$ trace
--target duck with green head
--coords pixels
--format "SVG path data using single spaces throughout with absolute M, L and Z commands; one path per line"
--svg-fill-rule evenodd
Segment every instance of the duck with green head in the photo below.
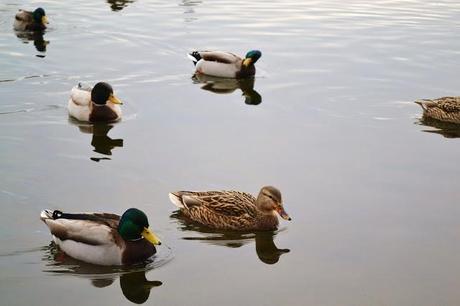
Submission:
M 155 245 L 161 244 L 160 240 L 150 231 L 148 219 L 144 212 L 135 208 L 130 208 L 121 216 L 109 213 L 85 213 L 71 214 L 58 211 L 45 210 L 41 212 L 40 218 L 48 227 L 53 237 L 54 242 L 68 255 L 74 258 L 88 263 L 100 265 L 123 265 L 143 262 L 156 253 Z
M 195 51 L 188 54 L 188 57 L 195 63 L 196 73 L 204 74 L 212 76 L 227 78 L 241 78 L 252 77 L 256 74 L 256 69 L 254 65 L 262 55 L 261 51 L 257 50 L 251 50 L 246 55 L 244 59 L 232 53 L 223 51 Z
M 46 29 L 48 21 L 44 8 L 39 7 L 33 11 L 28 11 L 20 9 L 15 16 L 15 20 L 13 26 L 15 30 L 20 31 L 42 31 Z
M 112 86 L 105 82 L 99 82 L 92 88 L 88 86 L 85 86 L 80 83 L 71 90 L 70 98 L 68 102 L 68 111 L 70 116 L 82 122 L 114 122 L 121 119 L 122 113 L 120 105 L 123 103 L 114 95 L 114 92 Z

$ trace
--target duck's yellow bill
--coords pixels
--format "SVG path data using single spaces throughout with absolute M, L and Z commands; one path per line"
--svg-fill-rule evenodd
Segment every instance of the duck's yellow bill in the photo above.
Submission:
M 144 228 L 144 229 L 141 234 L 143 237 L 154 245 L 161 245 L 161 242 L 157 236 L 151 231 L 147 228 Z
M 48 24 L 49 23 L 48 20 L 47 16 L 42 16 L 41 20 L 42 24 Z
M 120 100 L 115 96 L 112 94 L 109 97 L 109 101 L 114 104 L 118 104 L 121 105 L 123 104 L 121 100 Z
M 243 65 L 245 66 L 249 66 L 251 64 L 252 60 L 251 58 L 245 58 L 243 61 Z

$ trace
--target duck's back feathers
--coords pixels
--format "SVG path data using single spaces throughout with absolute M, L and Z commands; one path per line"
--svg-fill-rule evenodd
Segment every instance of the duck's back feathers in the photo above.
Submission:
M 212 191 L 202 192 L 179 191 L 170 193 L 170 198 L 173 203 L 180 208 L 183 214 L 192 220 L 211 227 L 224 229 L 237 230 L 249 230 L 257 227 L 257 209 L 255 205 L 256 199 L 250 194 L 237 191 Z
M 460 97 L 444 97 L 436 99 L 424 99 L 415 101 L 415 103 L 419 104 L 422 108 L 424 112 L 424 117 L 426 117 L 442 121 L 460 124 Z

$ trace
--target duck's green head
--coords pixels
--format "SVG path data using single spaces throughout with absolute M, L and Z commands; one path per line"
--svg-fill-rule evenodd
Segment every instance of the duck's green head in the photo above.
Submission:
M 155 245 L 160 245 L 161 242 L 152 231 L 149 230 L 149 225 L 147 217 L 144 212 L 138 209 L 134 208 L 130 208 L 123 214 L 120 220 L 118 227 L 118 231 L 121 237 L 126 240 L 136 240 L 144 238 L 150 242 Z
M 40 7 L 36 9 L 35 9 L 32 14 L 35 22 L 40 23 L 44 25 L 48 24 L 48 22 L 46 14 L 44 9 Z
M 250 50 L 246 55 L 244 61 L 243 59 L 243 64 L 244 66 L 248 66 L 252 64 L 255 64 L 257 61 L 262 55 L 261 51 L 257 50 Z
M 98 82 L 93 88 L 91 92 L 91 99 L 95 104 L 100 105 L 105 105 L 108 101 L 115 104 L 122 104 L 122 102 L 114 95 L 112 86 L 109 84 L 105 82 Z

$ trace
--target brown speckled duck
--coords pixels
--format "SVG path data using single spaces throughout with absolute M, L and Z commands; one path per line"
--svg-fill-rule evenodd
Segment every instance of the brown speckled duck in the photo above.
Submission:
M 422 108 L 424 112 L 423 117 L 426 118 L 436 119 L 436 120 L 458 124 L 460 124 L 460 97 L 444 97 L 436 99 L 424 99 L 415 101 L 415 103 L 419 104 Z
M 261 189 L 257 198 L 248 193 L 236 191 L 209 191 L 203 192 L 181 191 L 171 192 L 169 195 L 171 201 L 178 207 L 184 215 L 192 220 L 215 229 L 236 230 L 244 231 L 259 230 L 274 230 L 278 228 L 279 221 L 276 212 L 285 220 L 292 220 L 283 208 L 282 200 L 280 191 L 274 187 L 270 186 L 266 186 Z
M 130 208 L 121 216 L 109 213 L 87 213 L 71 214 L 58 211 L 45 210 L 41 212 L 40 218 L 48 227 L 53 237 L 54 242 L 58 245 L 60 249 L 73 258 L 93 264 L 102 265 L 122 265 L 138 263 L 144 261 L 156 253 L 155 245 L 161 244 L 160 240 L 149 230 L 149 225 L 147 217 L 141 210 L 134 208 Z

